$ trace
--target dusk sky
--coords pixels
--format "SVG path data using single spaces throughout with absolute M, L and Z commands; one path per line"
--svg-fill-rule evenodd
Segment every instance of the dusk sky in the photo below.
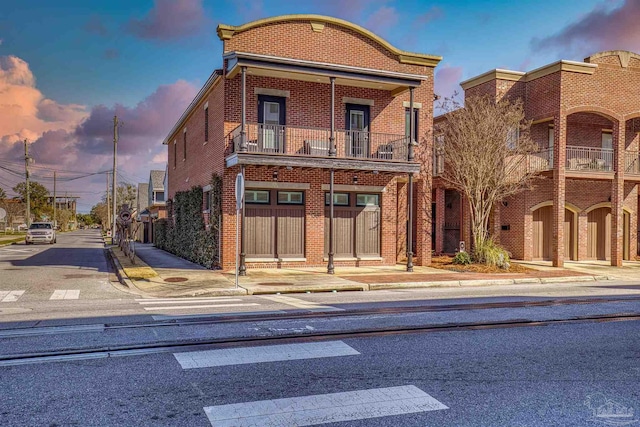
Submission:
M 0 186 L 12 197 L 11 187 L 23 180 L 23 139 L 28 139 L 34 162 L 32 169 L 33 178 L 52 190 L 53 169 L 59 170 L 58 195 L 66 192 L 80 196 L 79 212 L 87 212 L 101 199 L 107 183 L 103 172 L 112 168 L 112 115 L 117 114 L 123 122 L 118 153 L 119 182 L 147 182 L 150 169 L 165 169 L 166 148 L 161 141 L 214 69 L 221 67 L 221 43 L 215 34 L 218 23 L 237 25 L 256 19 L 285 14 L 312 13 L 340 17 L 368 28 L 401 49 L 444 56 L 436 71 L 436 94 L 449 97 L 458 87 L 458 82 L 495 68 L 527 71 L 560 59 L 579 60 L 597 51 L 622 49 L 640 52 L 640 0 L 457 0 L 453 1 L 387 0 L 245 0 L 241 1 L 185 0 L 113 0 L 109 1 L 63 0 L 3 0 L 0 16 Z

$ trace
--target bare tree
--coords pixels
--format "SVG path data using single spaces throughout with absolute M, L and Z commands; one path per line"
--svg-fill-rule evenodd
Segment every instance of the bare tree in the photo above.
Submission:
M 530 122 L 524 121 L 524 110 L 521 101 L 511 102 L 505 99 L 497 102 L 488 96 L 466 98 L 464 108 L 450 100 L 445 101 L 443 108 L 447 111 L 445 120 L 436 128 L 434 141 L 435 149 L 442 159 L 440 175 L 447 184 L 465 196 L 469 203 L 473 242 L 473 254 L 478 262 L 487 262 L 484 251 L 490 241 L 489 220 L 493 207 L 499 202 L 531 186 L 531 181 L 536 175 L 541 159 L 533 155 L 538 149 L 529 136 Z

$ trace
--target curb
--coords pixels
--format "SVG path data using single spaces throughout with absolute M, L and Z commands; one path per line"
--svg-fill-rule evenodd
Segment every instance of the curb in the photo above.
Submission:
M 529 278 L 507 279 L 484 279 L 472 280 L 450 281 L 424 282 L 384 283 L 369 284 L 369 290 L 397 289 L 421 288 L 444 287 L 470 287 L 493 286 L 508 285 L 531 284 L 566 283 L 573 282 L 580 282 L 603 281 L 610 280 L 608 276 L 564 276 L 566 277 L 543 278 Z

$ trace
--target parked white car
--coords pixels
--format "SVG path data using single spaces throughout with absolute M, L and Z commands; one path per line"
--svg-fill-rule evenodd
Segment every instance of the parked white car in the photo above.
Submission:
M 26 245 L 38 242 L 53 244 L 56 243 L 56 232 L 52 222 L 35 222 L 30 225 L 25 238 Z

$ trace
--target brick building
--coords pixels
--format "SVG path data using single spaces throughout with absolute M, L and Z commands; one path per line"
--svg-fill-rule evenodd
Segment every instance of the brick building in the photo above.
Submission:
M 422 166 L 415 158 L 421 152 L 432 153 L 430 141 L 409 142 L 432 128 L 433 72 L 441 57 L 401 51 L 369 31 L 344 20 L 315 15 L 288 15 L 251 22 L 240 26 L 218 25 L 218 35 L 223 44 L 222 68 L 214 72 L 164 141 L 168 148 L 168 198 L 197 184 L 204 188 L 206 200 L 213 172 L 223 177 L 221 255 L 222 268 L 233 268 L 235 261 L 236 215 L 234 193 L 236 175 L 242 171 L 246 181 L 245 202 L 241 216 L 241 272 L 247 267 L 326 266 L 330 272 L 333 265 L 392 265 L 411 254 L 416 264 L 429 264 L 431 255 L 430 222 L 413 198 L 430 201 L 431 184 L 413 179 Z M 203 199 L 203 211 L 210 205 Z
M 461 83 L 467 97 L 487 94 L 496 98 L 522 99 L 527 120 L 532 120 L 531 135 L 539 147 L 539 152 L 532 156 L 530 164 L 540 172 L 540 178 L 535 181 L 534 188 L 502 202 L 494 211 L 492 227 L 495 237 L 518 259 L 530 260 L 543 259 L 552 260 L 554 266 L 562 266 L 565 260 L 610 260 L 612 265 L 619 266 L 624 259 L 632 259 L 638 252 L 638 184 L 640 180 L 639 136 L 640 126 L 640 55 L 625 51 L 610 51 L 593 54 L 582 62 L 559 61 L 526 73 L 499 69 L 493 70 Z M 455 191 L 449 190 L 437 177 L 434 181 L 434 248 L 436 252 L 453 252 L 460 240 L 470 242 L 468 208 Z

